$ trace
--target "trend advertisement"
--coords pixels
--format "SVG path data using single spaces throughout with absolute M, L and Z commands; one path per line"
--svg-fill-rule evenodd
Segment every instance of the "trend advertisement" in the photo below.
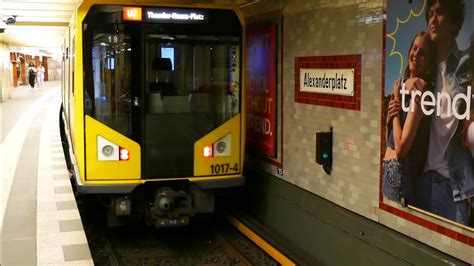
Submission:
M 253 152 L 272 158 L 276 156 L 276 80 L 276 25 L 272 24 L 258 24 L 249 27 L 247 32 L 246 41 L 247 50 L 246 71 L 247 97 L 246 101 L 247 115 L 246 114 L 247 135 L 246 139 L 248 149 Z
M 385 74 L 383 114 L 384 127 L 382 137 L 385 144 L 381 153 L 383 166 L 381 176 L 383 201 L 395 201 L 414 209 L 421 210 L 444 220 L 466 227 L 474 228 L 474 111 L 472 89 L 473 54 L 472 39 L 473 22 L 472 17 L 473 5 L 472 0 L 416 0 L 410 1 L 388 0 L 385 43 Z

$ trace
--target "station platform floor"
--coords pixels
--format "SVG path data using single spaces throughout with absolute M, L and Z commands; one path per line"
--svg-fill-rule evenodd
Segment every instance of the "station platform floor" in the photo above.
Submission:
M 72 190 L 62 148 L 59 130 L 59 113 L 61 93 L 59 81 L 47 81 L 43 88 L 32 90 L 27 85 L 12 89 L 12 98 L 1 104 L 1 128 L 0 163 L 1 170 L 0 187 L 2 191 L 0 221 L 2 239 L 1 244 L 0 265 L 94 265 L 80 216 Z

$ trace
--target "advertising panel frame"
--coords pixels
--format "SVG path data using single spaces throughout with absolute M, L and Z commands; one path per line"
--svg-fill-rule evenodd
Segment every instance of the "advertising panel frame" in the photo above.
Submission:
M 403 70 L 407 64 L 405 60 L 411 45 L 409 39 L 416 39 L 415 35 L 416 31 L 424 31 L 429 32 L 428 21 L 425 12 L 429 9 L 427 0 L 415 0 L 410 2 L 391 0 L 387 0 L 383 30 L 383 50 L 382 65 L 383 69 L 382 82 L 382 95 L 381 136 L 380 181 L 379 208 L 395 215 L 456 240 L 470 246 L 474 246 L 474 238 L 462 231 L 474 232 L 474 224 L 466 225 L 436 214 L 419 206 L 417 201 L 408 202 L 402 197 L 399 205 L 396 200 L 392 200 L 387 198 L 383 191 L 384 175 L 384 166 L 383 168 L 384 155 L 387 151 L 388 137 L 390 130 L 387 130 L 388 105 L 392 97 L 390 90 L 397 86 L 391 84 L 396 82 L 403 74 Z M 472 1 L 468 0 L 465 8 L 466 12 L 465 18 L 460 31 L 456 40 L 459 50 L 465 52 L 469 50 L 469 42 L 472 35 L 473 23 L 472 19 L 473 5 Z M 405 88 L 407 79 L 402 79 L 400 90 Z M 449 225 L 454 225 L 462 230 L 452 230 Z M 435 87 L 435 81 L 430 85 Z M 432 216 L 435 220 L 427 218 Z M 416 102 L 420 105 L 424 103 Z

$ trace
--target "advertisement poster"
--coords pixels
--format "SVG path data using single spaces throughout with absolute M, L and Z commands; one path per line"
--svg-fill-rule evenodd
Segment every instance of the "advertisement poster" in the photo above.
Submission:
M 276 25 L 271 23 L 266 24 L 258 24 L 249 26 L 247 31 L 246 42 L 247 51 L 246 70 L 247 97 L 246 100 L 247 115 L 246 119 L 247 131 L 247 148 L 252 152 L 272 158 L 276 157 L 276 75 Z
M 411 207 L 415 207 L 462 226 L 474 227 L 474 109 L 472 93 L 472 53 L 471 49 L 473 25 L 472 16 L 473 5 L 472 0 L 454 0 L 444 1 L 416 0 L 410 1 L 388 0 L 385 43 L 385 73 L 383 117 L 385 124 L 382 136 L 384 145 L 382 152 L 383 162 L 381 182 L 383 201 L 395 201 Z

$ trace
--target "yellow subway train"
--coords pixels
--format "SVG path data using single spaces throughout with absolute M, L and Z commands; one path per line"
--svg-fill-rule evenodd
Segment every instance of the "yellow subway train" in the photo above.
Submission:
M 62 103 L 60 115 L 61 138 L 76 195 L 95 194 L 107 208 L 108 223 L 113 227 L 141 217 L 150 225 L 161 227 L 186 225 L 194 214 L 214 212 L 214 190 L 244 185 L 245 181 L 243 174 L 245 136 L 244 18 L 236 7 L 210 4 L 173 4 L 173 0 L 161 5 L 159 1 L 137 1 L 85 0 L 76 10 L 64 41 L 62 93 Z

